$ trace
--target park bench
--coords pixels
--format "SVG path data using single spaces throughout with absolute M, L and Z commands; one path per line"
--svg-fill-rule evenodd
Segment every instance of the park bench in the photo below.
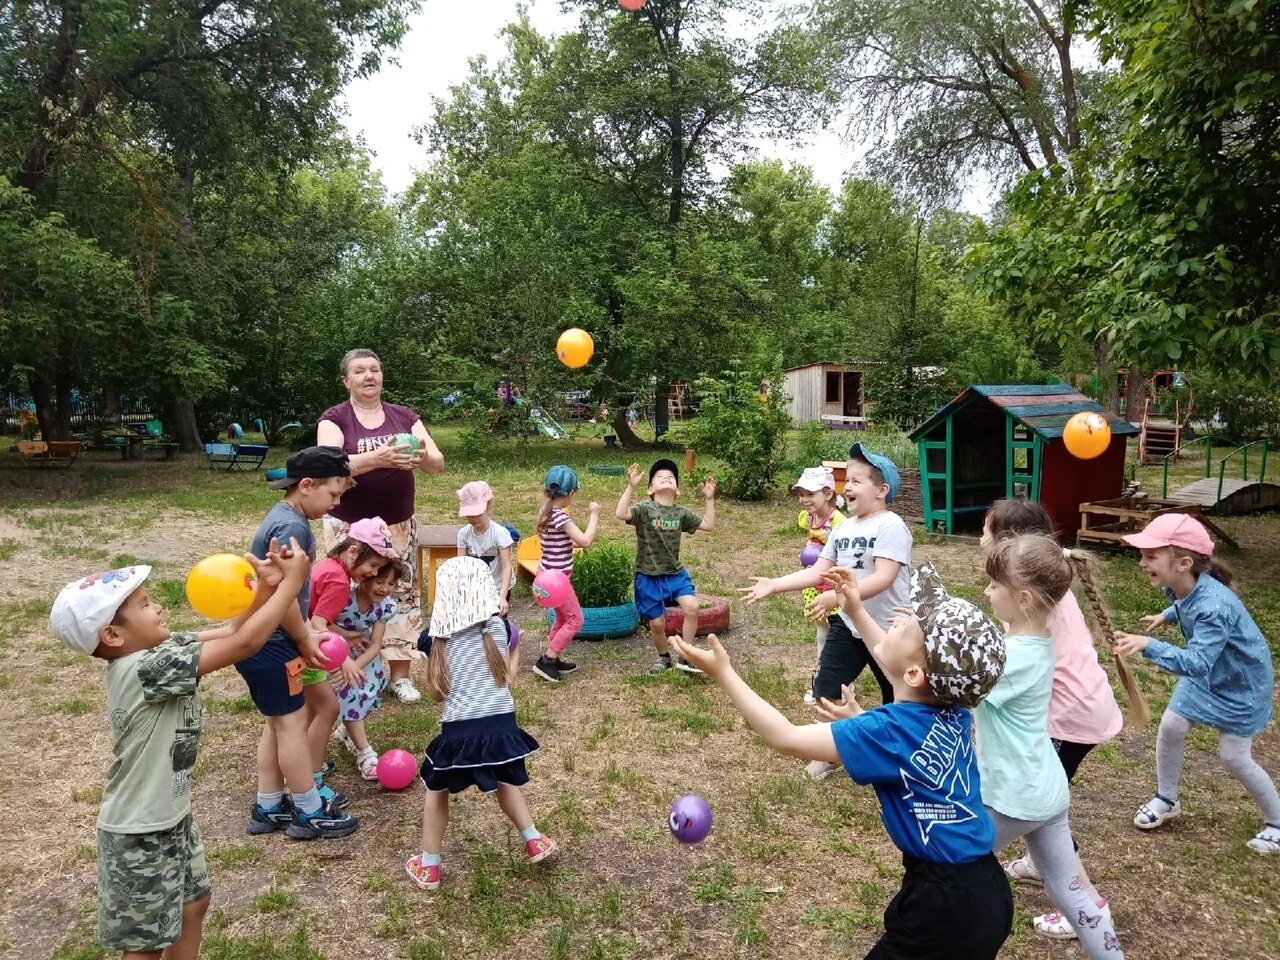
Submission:
M 18 453 L 22 456 L 25 466 L 37 465 L 69 468 L 78 457 L 82 449 L 82 443 L 78 441 L 22 441 L 17 444 Z
M 204 447 L 207 464 L 212 469 L 224 469 L 228 471 L 241 470 L 256 470 L 261 467 L 269 452 L 268 445 L 254 444 L 208 443 Z

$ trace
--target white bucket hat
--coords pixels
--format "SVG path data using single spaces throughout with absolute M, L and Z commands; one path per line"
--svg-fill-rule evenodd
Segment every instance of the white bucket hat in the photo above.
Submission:
M 488 564 L 476 557 L 455 557 L 447 560 L 437 568 L 433 605 L 429 627 L 430 637 L 448 637 L 467 628 L 486 621 L 498 612 L 500 605 L 498 594 Z

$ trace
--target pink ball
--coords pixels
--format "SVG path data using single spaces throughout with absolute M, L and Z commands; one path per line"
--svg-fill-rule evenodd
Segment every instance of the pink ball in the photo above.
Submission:
M 572 591 L 570 580 L 562 571 L 554 570 L 544 570 L 535 577 L 532 586 L 532 592 L 536 601 L 545 608 L 556 608 L 562 605 Z
M 403 790 L 411 784 L 418 770 L 418 764 L 414 756 L 406 750 L 396 748 L 387 751 L 380 756 L 377 765 L 377 778 L 382 786 L 391 790 Z
M 337 670 L 349 655 L 349 646 L 343 638 L 333 633 L 328 633 L 319 646 L 320 655 L 324 662 L 325 669 L 330 671 Z

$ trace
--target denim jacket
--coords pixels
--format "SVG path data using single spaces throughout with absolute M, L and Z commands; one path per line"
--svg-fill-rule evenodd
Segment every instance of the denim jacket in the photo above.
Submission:
M 1190 720 L 1241 736 L 1254 736 L 1265 727 L 1271 716 L 1274 681 L 1271 651 L 1264 637 L 1237 594 L 1209 574 L 1201 574 L 1189 595 L 1178 601 L 1168 589 L 1164 592 L 1174 602 L 1163 613 L 1165 621 L 1179 626 L 1187 644 L 1184 648 L 1152 637 L 1143 655 L 1163 669 L 1180 676 L 1168 708 Z

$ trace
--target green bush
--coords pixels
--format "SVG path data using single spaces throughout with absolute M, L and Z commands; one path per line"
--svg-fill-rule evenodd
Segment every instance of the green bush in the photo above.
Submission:
M 786 467 L 786 433 L 790 425 L 780 372 L 739 371 L 725 372 L 721 379 L 700 378 L 693 387 L 700 403 L 697 416 L 684 425 L 680 435 L 701 453 L 716 457 L 723 465 L 719 480 L 726 495 L 740 500 L 757 501 L 765 499 L 779 471 Z
M 803 468 L 834 460 L 845 461 L 852 444 L 861 442 L 874 452 L 887 456 L 902 470 L 917 467 L 917 449 L 906 433 L 891 422 L 871 424 L 866 431 L 830 430 L 817 420 L 804 425 L 798 432 L 795 456 L 790 464 L 792 471 L 797 477 Z
M 576 555 L 572 580 L 581 607 L 604 607 L 622 605 L 630 600 L 633 586 L 635 566 L 635 554 L 633 548 L 621 542 L 600 542 Z

